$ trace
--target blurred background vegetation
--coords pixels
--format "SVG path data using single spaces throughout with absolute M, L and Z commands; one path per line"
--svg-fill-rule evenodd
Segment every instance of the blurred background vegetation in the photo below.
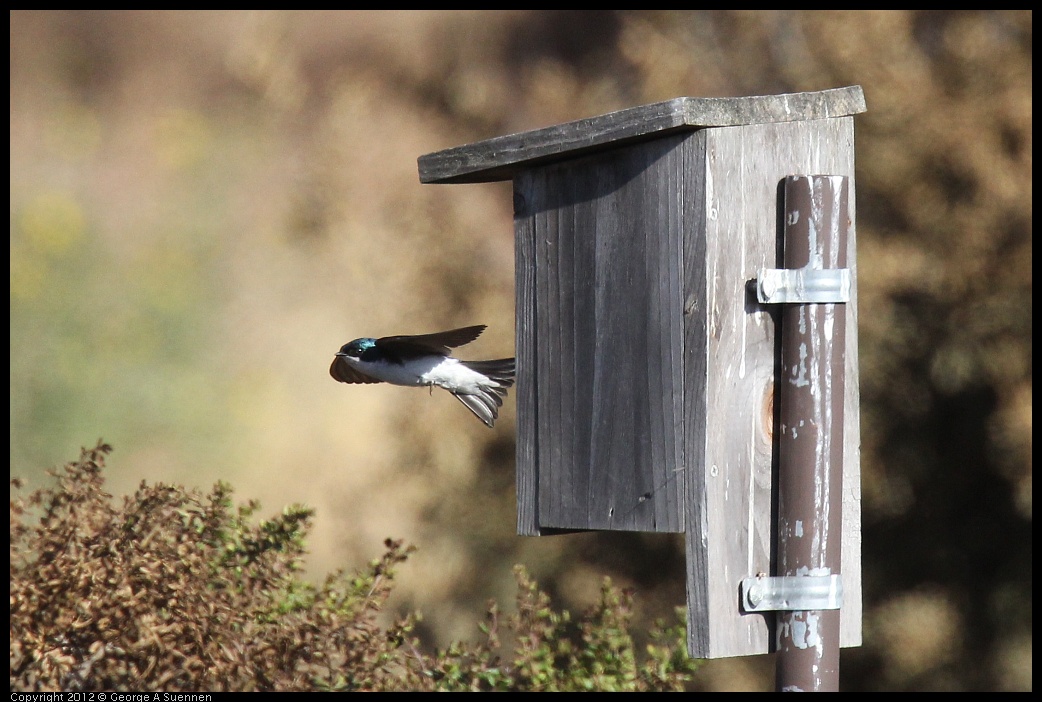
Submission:
M 463 357 L 499 357 L 513 352 L 513 237 L 510 185 L 420 186 L 415 158 L 440 149 L 679 96 L 756 95 L 862 85 L 869 112 L 856 118 L 864 514 L 865 645 L 842 654 L 843 687 L 852 690 L 1028 690 L 1031 677 L 1031 233 L 1032 17 L 1029 11 L 757 12 L 719 11 L 295 11 L 217 12 L 16 11 L 11 13 L 11 472 L 40 486 L 44 469 L 66 462 L 102 436 L 117 448 L 108 473 L 112 491 L 129 492 L 144 478 L 207 487 L 221 478 L 272 513 L 295 501 L 317 508 L 308 568 L 317 576 L 338 567 L 356 568 L 379 553 L 385 537 L 403 538 L 420 549 L 400 573 L 397 606 L 424 612 L 424 635 L 434 643 L 473 638 L 487 599 L 513 600 L 512 564 L 522 562 L 565 608 L 583 609 L 597 599 L 603 575 L 636 589 L 636 627 L 684 603 L 682 536 L 615 533 L 529 538 L 515 536 L 513 402 L 490 432 L 447 395 L 385 386 L 342 387 L 326 375 L 333 352 L 349 339 L 484 323 L 490 327 Z M 773 661 L 762 656 L 709 662 L 700 672 L 700 689 L 772 689 Z

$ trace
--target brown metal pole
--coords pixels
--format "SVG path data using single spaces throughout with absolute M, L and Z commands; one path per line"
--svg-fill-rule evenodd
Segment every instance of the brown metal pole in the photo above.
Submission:
M 779 384 L 780 422 L 779 451 L 777 576 L 818 576 L 839 574 L 841 565 L 843 421 L 845 350 L 845 305 L 836 303 L 784 304 L 781 325 L 781 378 Z M 789 176 L 784 183 L 784 268 L 845 269 L 848 224 L 848 179 L 844 176 Z M 839 691 L 840 610 L 813 610 L 809 611 L 781 611 L 776 614 L 777 656 L 776 681 L 778 691 Z

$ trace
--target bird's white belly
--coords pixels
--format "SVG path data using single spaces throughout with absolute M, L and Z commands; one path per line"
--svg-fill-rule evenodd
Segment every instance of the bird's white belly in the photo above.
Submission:
M 388 383 L 406 386 L 428 386 L 435 385 L 453 391 L 467 393 L 478 393 L 486 377 L 464 366 L 456 359 L 448 357 L 410 360 L 403 364 L 374 364 L 353 359 L 352 365 L 369 376 Z
M 423 375 L 424 379 L 431 384 L 457 392 L 461 392 L 465 394 L 474 394 L 480 392 L 489 382 L 485 376 L 467 367 L 454 358 L 447 358 Z

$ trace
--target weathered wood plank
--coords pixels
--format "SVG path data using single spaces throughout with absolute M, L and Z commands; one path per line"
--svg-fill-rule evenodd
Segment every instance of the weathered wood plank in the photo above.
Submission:
M 532 437 L 531 441 L 518 441 L 516 477 L 518 513 L 517 534 L 529 536 L 539 535 L 538 520 L 538 479 L 536 468 L 539 449 L 536 430 L 536 408 L 538 369 L 534 308 L 536 303 L 534 254 L 535 244 L 535 225 L 519 193 L 528 189 L 524 182 L 530 177 L 530 171 L 518 173 L 514 186 L 516 307 L 516 338 L 515 353 L 517 374 L 514 393 L 517 406 L 517 437 Z
M 687 566 L 688 626 L 689 652 L 704 656 L 711 650 L 709 618 L 710 586 L 715 563 L 710 562 L 709 536 L 712 506 L 707 502 L 705 460 L 708 453 L 708 365 L 709 341 L 707 321 L 708 288 L 707 273 L 708 242 L 706 236 L 707 175 L 706 170 L 709 130 L 702 130 L 686 143 L 683 167 L 688 174 L 684 200 L 678 208 L 679 216 L 691 223 L 683 243 L 684 332 L 682 349 L 684 362 L 683 389 L 684 400 L 683 447 L 684 452 Z
M 693 655 L 711 657 L 743 655 L 770 650 L 772 643 L 768 622 L 760 615 L 741 615 L 735 607 L 740 579 L 772 571 L 772 495 L 774 443 L 771 427 L 776 354 L 775 324 L 771 312 L 748 295 L 746 285 L 761 267 L 779 267 L 778 186 L 790 174 L 828 174 L 853 176 L 853 119 L 842 118 L 707 130 L 705 219 L 706 225 L 706 287 L 703 299 L 697 266 L 691 271 L 689 299 L 707 301 L 708 311 L 706 332 L 708 377 L 705 417 L 707 424 L 704 457 L 699 461 L 697 427 L 688 432 L 687 471 L 702 471 L 689 479 L 688 521 L 689 603 L 689 642 Z M 847 308 L 847 384 L 845 397 L 844 510 L 842 646 L 860 644 L 861 599 L 860 542 L 859 394 L 857 384 L 856 297 L 856 290 Z M 856 272 L 856 236 L 852 225 L 848 245 L 849 268 Z M 689 347 L 701 330 L 688 328 Z M 687 394 L 691 396 L 692 372 L 689 368 Z M 850 215 L 853 221 L 853 186 L 851 190 Z
M 420 181 L 424 183 L 452 183 L 485 182 L 511 179 L 516 173 L 539 164 L 607 147 L 614 148 L 633 141 L 662 136 L 678 129 L 690 130 L 705 127 L 731 126 L 819 119 L 857 114 L 865 111 L 865 99 L 860 85 L 829 90 L 765 96 L 712 98 L 682 97 L 535 130 L 495 138 L 420 156 L 418 162 Z
M 519 444 L 534 443 L 519 451 L 519 461 L 536 461 L 537 528 L 672 531 L 683 530 L 682 382 L 681 244 L 684 227 L 690 224 L 678 214 L 677 201 L 684 174 L 676 146 L 690 135 L 679 135 L 650 144 L 530 170 L 515 178 L 518 200 L 527 209 L 516 229 L 518 236 L 534 237 L 517 266 L 536 270 L 532 294 L 518 299 L 518 313 L 535 333 L 535 371 L 540 385 L 535 402 L 535 434 L 527 437 L 519 429 Z M 530 466 L 518 466 L 528 477 Z

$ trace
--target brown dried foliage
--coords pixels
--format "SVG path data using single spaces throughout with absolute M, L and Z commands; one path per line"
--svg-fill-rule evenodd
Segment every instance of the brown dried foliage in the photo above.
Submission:
M 250 525 L 247 518 L 257 505 L 233 509 L 228 486 L 218 483 L 207 496 L 166 485 L 143 485 L 118 508 L 103 490 L 102 467 L 110 446 L 100 443 L 55 475 L 59 487 L 35 491 L 25 503 L 16 499 L 11 502 L 11 688 L 22 690 L 313 690 L 338 676 L 355 688 L 380 690 L 395 673 L 395 651 L 409 625 L 405 620 L 384 631 L 374 620 L 390 589 L 394 566 L 407 558 L 401 543 L 388 541 L 386 554 L 353 580 L 332 574 L 320 589 L 302 585 L 297 579 L 303 535 L 313 513 L 303 507 L 289 507 L 274 519 Z M 27 526 L 26 515 L 42 509 L 39 525 Z
M 411 634 L 415 618 L 407 615 L 384 627 L 377 620 L 390 592 L 395 569 L 412 549 L 388 538 L 384 555 L 353 577 L 336 571 L 318 588 L 300 580 L 300 563 L 312 510 L 291 505 L 275 518 L 250 524 L 256 503 L 233 509 L 228 486 L 219 482 L 207 496 L 175 486 L 144 484 L 117 508 L 103 488 L 102 468 L 111 447 L 101 442 L 53 475 L 58 485 L 11 501 L 11 690 L 48 691 L 559 690 L 681 690 L 697 665 L 685 653 L 683 625 L 657 626 L 639 664 L 628 628 L 632 613 L 632 594 L 604 582 L 600 603 L 574 625 L 568 611 L 558 613 L 521 567 L 517 567 L 518 613 L 505 620 L 516 636 L 511 660 L 501 661 L 498 605 L 491 603 L 482 629 L 486 640 L 476 645 L 456 643 L 430 656 Z

